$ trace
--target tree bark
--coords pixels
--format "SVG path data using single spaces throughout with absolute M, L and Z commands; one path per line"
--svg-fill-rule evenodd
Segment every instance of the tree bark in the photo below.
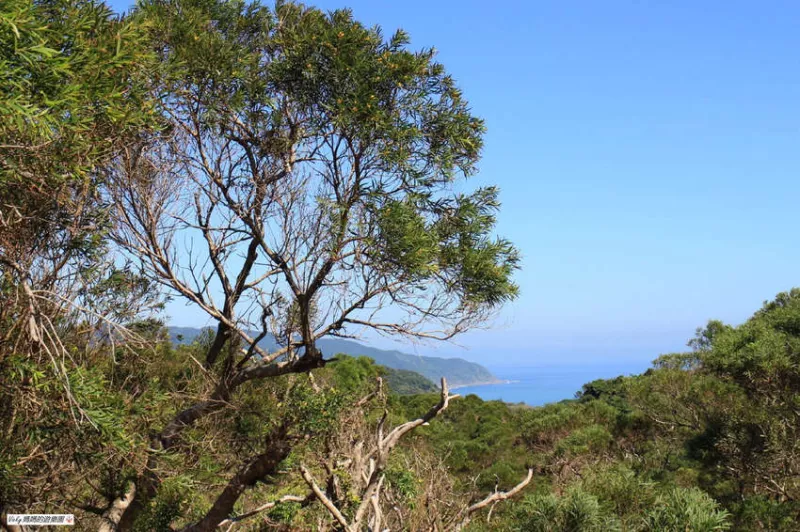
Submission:
M 253 486 L 268 475 L 276 472 L 279 465 L 289 454 L 291 450 L 291 446 L 285 430 L 279 430 L 277 434 L 270 438 L 267 451 L 256 457 L 243 467 L 228 483 L 224 490 L 217 498 L 211 508 L 200 521 L 184 528 L 181 532 L 213 532 L 219 524 L 230 516 L 235 504 L 246 489 Z
M 113 501 L 109 507 L 103 514 L 103 522 L 99 528 L 99 532 L 113 532 L 117 531 L 122 517 L 125 511 L 130 505 L 134 498 L 136 491 L 136 484 L 132 481 L 128 483 L 126 491 L 118 498 Z

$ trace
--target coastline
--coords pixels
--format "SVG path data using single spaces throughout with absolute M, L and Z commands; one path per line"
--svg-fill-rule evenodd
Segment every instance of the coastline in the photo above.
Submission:
M 495 379 L 491 381 L 481 381 L 472 383 L 455 385 L 448 387 L 452 390 L 469 387 L 476 386 L 494 385 L 505 384 L 509 384 L 515 381 L 504 379 Z

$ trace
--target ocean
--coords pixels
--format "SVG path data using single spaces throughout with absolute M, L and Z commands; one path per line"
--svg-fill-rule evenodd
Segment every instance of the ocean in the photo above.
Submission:
M 500 384 L 479 385 L 456 388 L 452 392 L 465 396 L 474 394 L 485 400 L 500 400 L 510 403 L 524 403 L 531 406 L 540 406 L 545 404 L 573 398 L 583 385 L 596 379 L 605 379 L 623 375 L 641 374 L 651 366 L 647 361 L 599 365 L 545 365 L 525 367 L 497 367 L 487 366 L 497 377 L 507 382 Z

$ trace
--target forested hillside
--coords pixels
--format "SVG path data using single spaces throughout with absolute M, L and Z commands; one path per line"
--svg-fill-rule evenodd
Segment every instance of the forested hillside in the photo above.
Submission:
M 491 523 L 474 523 L 473 529 L 535 531 L 668 530 L 672 531 L 745 530 L 791 531 L 800 529 L 800 451 L 797 447 L 800 415 L 800 289 L 778 295 L 742 325 L 734 327 L 712 320 L 690 343 L 691 352 L 661 356 L 644 375 L 588 382 L 574 399 L 534 409 L 484 401 L 472 395 L 456 401 L 436 421 L 414 433 L 411 453 L 440 457 L 440 467 L 449 472 L 456 491 L 475 498 L 477 493 L 513 486 L 524 469 L 532 466 L 536 472 L 524 495 L 512 504 L 498 507 Z M 430 397 L 394 398 L 397 410 L 408 415 L 423 410 Z M 424 475 L 418 471 L 420 486 L 425 486 Z
M 473 396 L 452 405 L 439 422 L 418 432 L 414 443 L 434 449 L 438 455 L 447 456 L 446 464 L 464 484 L 489 489 L 498 478 L 501 486 L 511 485 L 519 471 L 532 464 L 537 471 L 525 497 L 501 510 L 489 530 L 787 530 L 799 530 L 800 456 L 796 444 L 800 427 L 798 404 L 800 400 L 800 290 L 780 295 L 738 328 L 711 321 L 691 343 L 692 352 L 659 357 L 644 375 L 587 383 L 574 400 L 531 409 L 481 401 Z M 420 404 L 416 398 L 403 402 L 406 407 Z M 474 481 L 473 471 L 486 471 Z
M 796 448 L 800 391 L 800 289 L 779 296 L 737 328 L 711 321 L 691 342 L 691 352 L 660 357 L 644 375 L 588 382 L 574 399 L 536 408 L 482 401 L 475 396 L 458 398 L 426 426 L 416 428 L 388 462 L 383 489 L 395 508 L 385 516 L 390 529 L 422 530 L 448 524 L 465 507 L 498 489 L 511 489 L 530 467 L 535 472 L 531 481 L 517 498 L 495 508 L 490 522 L 473 520 L 469 530 L 564 531 L 636 530 L 797 530 L 800 457 Z M 258 521 L 289 530 L 315 529 L 328 518 L 324 508 L 315 503 L 296 467 L 349 455 L 351 439 L 379 427 L 385 407 L 390 427 L 421 415 L 439 400 L 437 395 L 392 396 L 390 385 L 374 396 L 376 378 L 389 374 L 365 358 L 344 358 L 314 374 L 314 392 L 307 377 L 286 376 L 263 388 L 248 388 L 232 412 L 197 426 L 183 443 L 187 451 L 208 441 L 230 442 L 201 455 L 167 454 L 160 473 L 170 480 L 147 505 L 136 529 L 165 531 L 204 513 L 213 500 L 203 487 L 260 438 L 268 438 L 287 413 L 304 435 L 271 476 L 247 490 L 231 515 L 242 517 L 260 507 L 263 514 L 252 523 L 242 520 L 241 529 L 258 529 Z M 117 463 L 144 451 L 136 442 L 137 427 L 157 417 L 170 417 L 171 405 L 152 408 L 169 389 L 189 390 L 192 370 L 181 361 L 203 353 L 207 346 L 196 343 L 174 347 L 155 323 L 139 331 L 160 342 L 158 349 L 120 355 L 111 375 L 116 382 L 126 382 L 125 391 L 106 396 L 79 390 L 101 424 L 99 433 L 87 428 L 84 441 L 51 441 L 61 429 L 40 433 L 36 440 L 59 452 L 80 451 L 85 456 L 83 466 L 109 487 L 124 481 L 126 468 L 109 467 L 99 458 Z M 3 468 L 3 500 L 28 500 L 22 480 L 39 469 L 30 461 L 15 465 L 13 455 L 7 455 Z M 342 511 L 356 508 L 360 499 L 347 477 L 328 477 L 324 466 L 314 474 L 336 494 Z M 90 509 L 101 502 L 88 485 L 70 484 L 71 497 L 84 499 L 83 519 L 93 522 Z M 69 512 L 76 509 L 53 493 L 42 508 Z M 98 366 L 90 374 L 97 386 L 109 386 Z M 135 394 L 136 402 L 125 401 L 125 393 Z M 109 437 L 114 444 L 110 449 L 102 444 Z
M 321 338 L 318 343 L 320 349 L 327 353 L 347 354 L 354 357 L 365 356 L 370 358 L 380 365 L 399 370 L 409 371 L 425 376 L 432 384 L 444 377 L 454 386 L 500 382 L 489 370 L 478 364 L 458 358 L 444 358 L 416 355 L 394 350 L 387 350 L 371 347 L 355 341 L 335 338 Z M 201 334 L 213 334 L 213 330 L 184 327 L 170 327 L 169 332 L 172 340 L 181 343 L 190 343 Z M 259 345 L 269 351 L 279 350 L 282 346 L 271 335 L 260 340 Z M 254 331 L 247 331 L 254 338 L 258 333 Z

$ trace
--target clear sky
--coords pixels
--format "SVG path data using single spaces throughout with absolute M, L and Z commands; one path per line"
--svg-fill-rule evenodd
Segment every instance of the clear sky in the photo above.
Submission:
M 520 299 L 504 310 L 492 329 L 462 337 L 463 351 L 453 346 L 402 348 L 424 354 L 453 355 L 496 364 L 538 364 L 556 360 L 580 363 L 611 358 L 649 360 L 660 353 L 681 349 L 697 327 L 714 318 L 738 324 L 778 292 L 800 284 L 800 247 L 798 243 L 800 179 L 800 4 L 793 1 L 742 1 L 658 2 L 626 1 L 524 2 L 321 0 L 311 3 L 325 9 L 350 6 L 361 22 L 381 25 L 388 34 L 400 26 L 411 34 L 413 47 L 437 47 L 440 60 L 458 81 L 476 114 L 486 119 L 488 131 L 480 173 L 471 185 L 495 183 L 502 187 L 499 232 L 514 241 L 524 254 Z M 182 309 L 172 308 L 176 324 L 191 325 L 178 317 Z M 111 4 L 122 11 L 131 3 L 117 0 Z

